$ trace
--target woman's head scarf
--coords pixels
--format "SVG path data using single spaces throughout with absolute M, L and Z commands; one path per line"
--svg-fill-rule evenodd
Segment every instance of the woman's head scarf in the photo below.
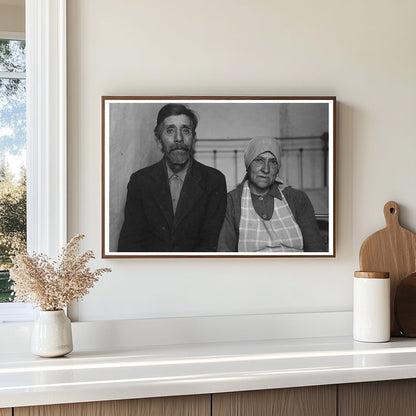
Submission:
M 277 161 L 279 171 L 281 166 L 281 159 L 282 153 L 281 146 L 279 140 L 273 137 L 256 137 L 251 139 L 245 151 L 244 156 L 244 161 L 247 170 L 250 165 L 255 158 L 261 154 L 265 152 L 269 152 L 273 154 Z

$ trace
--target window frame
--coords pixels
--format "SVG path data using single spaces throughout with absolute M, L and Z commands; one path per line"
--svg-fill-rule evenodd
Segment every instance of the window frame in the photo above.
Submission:
M 52 257 L 56 257 L 62 246 L 66 244 L 67 235 L 67 113 L 66 68 L 66 0 L 26 0 L 27 93 L 27 129 L 28 157 L 27 161 L 28 191 L 28 251 L 42 252 Z
M 66 59 L 66 0 L 25 0 L 25 16 L 26 62 L 27 98 L 27 233 L 27 246 L 29 252 L 41 252 L 55 258 L 67 241 L 67 82 Z M 0 314 L 0 323 L 20 323 L 34 320 L 34 311 L 30 304 L 6 303 L 1 305 Z M 3 35 L 7 34 L 10 40 L 14 36 L 22 36 L 20 32 L 2 32 Z

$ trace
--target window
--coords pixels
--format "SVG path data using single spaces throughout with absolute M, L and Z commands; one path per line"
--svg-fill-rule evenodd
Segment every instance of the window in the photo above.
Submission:
M 14 249 L 26 246 L 26 67 L 25 42 L 22 35 L 17 34 L 11 39 L 4 39 L 0 34 L 0 303 L 10 302 L 12 298 L 8 270 L 11 265 L 10 257 Z
M 54 258 L 66 242 L 66 92 L 66 0 L 43 1 L 33 0 L 25 0 L 27 86 L 26 91 L 27 155 L 26 159 L 27 177 L 27 246 L 29 251 L 42 252 Z M 30 305 L 10 303 L 0 303 L 0 323 L 21 322 L 33 319 L 33 309 Z

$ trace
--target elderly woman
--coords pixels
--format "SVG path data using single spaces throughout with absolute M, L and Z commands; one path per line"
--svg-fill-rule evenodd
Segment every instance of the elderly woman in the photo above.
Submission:
M 325 250 L 324 245 L 315 217 L 312 205 L 307 195 L 302 191 L 289 187 L 285 187 L 277 175 L 281 166 L 281 149 L 279 141 L 272 137 L 257 137 L 250 141 L 244 155 L 244 160 L 247 171 L 243 182 L 228 194 L 226 215 L 219 239 L 218 251 L 231 252 L 317 252 Z

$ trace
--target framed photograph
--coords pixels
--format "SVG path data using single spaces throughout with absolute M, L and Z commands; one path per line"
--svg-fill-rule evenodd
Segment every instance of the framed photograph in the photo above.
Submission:
M 151 97 L 103 96 L 102 101 L 102 256 L 106 258 L 183 257 L 335 257 L 335 97 L 239 97 L 179 96 Z

